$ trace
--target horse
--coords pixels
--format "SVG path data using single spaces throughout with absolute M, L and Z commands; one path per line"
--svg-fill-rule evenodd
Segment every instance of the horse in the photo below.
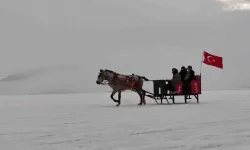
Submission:
M 140 97 L 140 103 L 137 105 L 142 105 L 142 104 L 146 105 L 145 97 L 146 95 L 146 91 L 142 89 L 144 79 L 145 81 L 149 81 L 148 80 L 146 77 L 142 76 L 138 76 L 133 74 L 131 75 L 125 75 L 119 74 L 113 71 L 105 69 L 106 70 L 100 69 L 100 71 L 97 78 L 96 84 L 101 85 L 99 84 L 103 84 L 104 81 L 108 81 L 108 83 L 107 83 L 112 89 L 113 90 L 110 96 L 112 100 L 116 103 L 119 103 L 115 106 L 120 106 L 121 102 L 121 92 L 128 90 L 131 90 L 137 93 Z M 118 92 L 118 100 L 114 99 L 114 95 Z

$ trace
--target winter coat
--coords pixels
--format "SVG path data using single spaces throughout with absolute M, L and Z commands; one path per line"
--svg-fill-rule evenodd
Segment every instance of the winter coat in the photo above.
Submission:
M 191 71 L 187 71 L 184 81 L 185 80 L 187 81 L 190 82 L 195 79 L 195 74 L 193 70 L 189 70 Z
M 187 73 L 187 72 L 186 68 L 185 70 L 181 70 L 179 73 L 181 77 L 181 81 L 184 81 L 185 77 Z
M 181 77 L 179 73 L 175 73 L 173 76 L 173 77 L 170 81 L 172 85 L 174 88 L 175 89 L 176 88 L 176 84 L 182 83 L 181 82 Z

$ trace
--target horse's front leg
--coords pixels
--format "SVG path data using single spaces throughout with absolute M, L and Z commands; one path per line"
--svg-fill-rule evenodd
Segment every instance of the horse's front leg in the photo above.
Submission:
M 114 89 L 110 96 L 113 101 L 117 103 L 119 103 L 119 100 L 114 99 L 114 95 L 118 92 L 115 90 Z
M 121 103 L 121 91 L 118 91 L 118 104 L 116 106 L 118 107 Z

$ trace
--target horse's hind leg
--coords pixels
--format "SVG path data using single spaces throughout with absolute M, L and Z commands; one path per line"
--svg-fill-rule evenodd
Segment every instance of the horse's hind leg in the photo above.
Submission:
M 137 105 L 142 105 L 142 100 L 143 102 L 142 97 L 142 93 L 138 91 L 137 92 L 137 93 L 140 97 L 140 103 Z
M 146 92 L 144 91 L 142 91 L 142 100 L 144 105 L 146 105 L 146 99 L 145 101 Z

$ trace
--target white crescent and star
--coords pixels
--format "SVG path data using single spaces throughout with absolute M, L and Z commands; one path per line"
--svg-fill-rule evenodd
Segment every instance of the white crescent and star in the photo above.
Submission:
M 209 63 L 212 63 L 216 61 L 213 59 L 211 61 L 212 56 L 207 56 L 207 59 Z

